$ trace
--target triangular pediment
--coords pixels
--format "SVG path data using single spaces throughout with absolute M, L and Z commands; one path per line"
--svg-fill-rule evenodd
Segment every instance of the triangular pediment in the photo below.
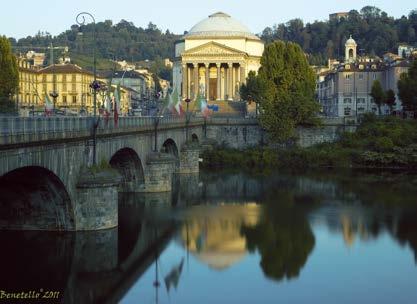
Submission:
M 182 55 L 245 55 L 246 53 L 237 49 L 232 48 L 222 44 L 212 41 L 205 44 L 195 47 L 184 52 Z

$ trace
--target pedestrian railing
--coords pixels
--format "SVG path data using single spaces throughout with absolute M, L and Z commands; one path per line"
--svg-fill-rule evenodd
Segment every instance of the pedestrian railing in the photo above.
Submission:
M 107 118 L 102 116 L 95 118 L 91 116 L 87 117 L 0 117 L 0 145 L 21 144 L 29 142 L 33 142 L 68 139 L 72 138 L 92 136 L 95 125 L 97 136 L 129 132 L 148 131 L 154 129 L 156 122 L 159 130 L 174 128 L 185 128 L 187 124 L 187 120 L 185 116 L 148 116 L 120 117 L 116 120 L 112 117 Z M 208 124 L 250 124 L 257 123 L 255 119 L 240 117 L 213 117 L 205 118 L 192 113 L 189 118 L 188 125 L 192 126 Z

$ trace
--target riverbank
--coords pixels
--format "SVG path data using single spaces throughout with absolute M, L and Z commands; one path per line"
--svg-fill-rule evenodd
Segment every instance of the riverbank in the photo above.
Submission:
M 307 148 L 294 147 L 282 149 L 262 148 L 254 148 L 245 150 L 227 149 L 216 149 L 212 151 L 205 152 L 203 156 L 203 168 L 241 168 L 253 170 L 262 170 L 266 168 L 277 169 L 298 169 L 323 167 L 332 168 L 376 168 L 417 170 L 417 121 L 411 120 L 405 120 L 395 117 L 377 118 L 373 115 L 366 115 L 355 133 L 343 133 L 338 141 L 333 143 L 325 143 Z

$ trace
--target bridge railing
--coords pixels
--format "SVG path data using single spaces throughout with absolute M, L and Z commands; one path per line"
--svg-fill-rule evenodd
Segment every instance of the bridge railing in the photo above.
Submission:
M 68 138 L 87 137 L 92 135 L 93 127 L 95 122 L 94 117 L 0 117 L 0 146 L 5 145 L 65 139 Z M 158 120 L 158 129 L 185 127 L 186 123 L 186 116 L 165 116 L 157 118 L 152 116 L 147 117 L 119 117 L 116 123 L 113 117 L 106 118 L 102 117 L 97 118 L 97 134 L 100 135 L 129 132 L 153 130 L 156 120 Z M 237 118 L 222 118 L 210 117 L 205 120 L 209 124 L 254 124 L 253 119 Z M 204 124 L 204 118 L 196 115 L 192 115 L 189 122 L 191 126 L 200 125 Z
M 0 134 L 2 137 L 7 136 L 48 133 L 61 133 L 70 132 L 71 134 L 91 131 L 94 124 L 94 117 L 0 117 Z M 153 127 L 157 118 L 150 116 L 148 117 L 120 117 L 116 122 L 112 117 L 107 119 L 102 117 L 97 119 L 97 130 L 102 131 L 111 132 L 112 130 L 123 131 L 123 129 L 132 129 L 140 127 Z M 185 117 L 171 116 L 158 117 L 158 126 L 172 126 L 185 125 Z M 202 122 L 204 118 L 198 117 L 190 117 L 190 123 Z

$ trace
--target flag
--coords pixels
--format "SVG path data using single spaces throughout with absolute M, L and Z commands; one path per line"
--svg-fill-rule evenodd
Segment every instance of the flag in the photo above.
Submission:
M 200 94 L 199 94 L 197 98 L 199 107 L 199 109 L 201 113 L 204 117 L 207 117 L 209 114 L 209 108 L 207 104 L 207 102 L 204 97 Z
M 120 84 L 118 84 L 114 93 L 113 97 L 114 103 L 113 101 L 114 111 L 114 123 L 116 127 L 118 126 L 118 122 L 120 110 Z
M 170 112 L 172 111 L 172 95 L 168 93 L 167 93 L 163 100 L 163 107 L 162 112 L 164 112 L 166 110 Z
M 178 285 L 180 277 L 182 272 L 184 261 L 184 257 L 183 257 L 178 265 L 173 267 L 172 269 L 164 279 L 167 291 L 168 292 L 169 292 L 171 287 L 173 286 L 176 289 Z
M 45 94 L 45 113 L 47 116 L 51 115 L 51 114 L 53 110 L 53 104 L 47 94 Z
M 111 111 L 111 104 L 110 97 L 107 95 L 106 94 L 104 101 L 104 118 L 105 124 L 107 127 L 109 119 Z
M 172 101 L 173 106 L 176 111 L 178 115 L 181 115 L 183 112 L 180 100 L 177 89 L 175 88 L 172 94 Z

